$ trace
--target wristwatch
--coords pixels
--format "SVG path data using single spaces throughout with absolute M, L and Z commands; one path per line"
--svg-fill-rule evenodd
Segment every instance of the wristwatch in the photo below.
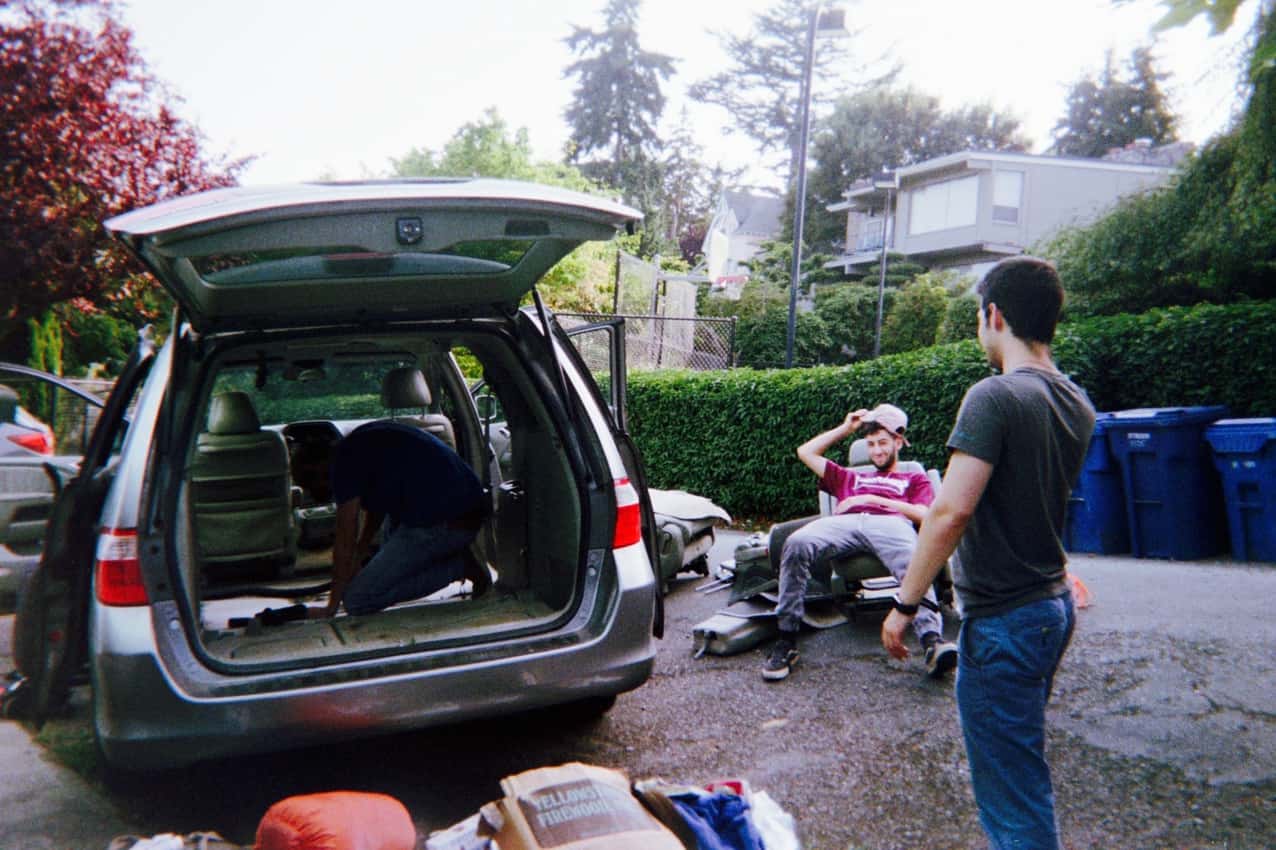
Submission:
M 892 596 L 892 607 L 897 611 L 907 616 L 913 616 L 918 613 L 920 604 L 905 604 L 902 600 L 898 591 Z

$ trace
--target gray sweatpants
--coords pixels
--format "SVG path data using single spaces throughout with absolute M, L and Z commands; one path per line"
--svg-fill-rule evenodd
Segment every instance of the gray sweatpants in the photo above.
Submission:
M 901 516 L 853 513 L 822 517 L 804 526 L 787 538 L 782 551 L 777 611 L 780 630 L 798 631 L 804 611 L 804 599 L 813 564 L 824 558 L 866 551 L 875 554 L 898 580 L 902 580 L 917 542 L 917 533 L 911 521 Z M 913 622 L 914 631 L 919 638 L 927 632 L 942 632 L 942 620 L 938 614 L 922 606 Z M 935 602 L 933 589 L 927 589 L 926 598 Z

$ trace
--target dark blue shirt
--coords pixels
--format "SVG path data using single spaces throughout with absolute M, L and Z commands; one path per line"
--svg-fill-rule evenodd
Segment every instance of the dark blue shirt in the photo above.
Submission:
M 482 488 L 473 471 L 454 451 L 436 437 L 415 427 L 395 422 L 377 421 L 357 427 L 337 445 L 332 462 L 331 475 L 334 498 L 340 504 L 358 496 L 364 509 L 389 516 L 391 523 L 417 527 L 429 527 L 473 513 L 482 502 Z

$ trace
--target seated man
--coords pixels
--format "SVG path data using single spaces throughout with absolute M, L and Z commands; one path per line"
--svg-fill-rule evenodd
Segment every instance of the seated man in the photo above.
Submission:
M 312 616 L 334 616 L 342 604 L 351 615 L 371 614 L 402 601 L 425 597 L 458 580 L 471 578 L 476 596 L 491 584 L 487 570 L 467 555 L 484 516 L 484 493 L 474 472 L 451 448 L 429 433 L 405 424 L 377 420 L 357 428 L 333 447 L 327 473 L 312 461 L 300 464 L 294 473 L 319 501 L 336 501 L 332 588 L 326 608 L 312 610 Z M 380 548 L 364 563 L 378 529 L 388 517 L 388 529 Z
M 780 565 L 778 614 L 780 634 L 763 667 L 763 678 L 772 681 L 785 679 L 798 658 L 796 640 L 804 611 L 804 600 L 813 565 L 822 559 L 860 551 L 872 552 L 898 580 L 904 575 L 917 539 L 917 531 L 934 498 L 933 487 L 925 473 L 897 471 L 898 452 L 906 444 L 907 414 L 891 404 L 880 404 L 871 411 L 863 409 L 849 413 L 842 424 L 809 440 L 797 449 L 798 458 L 820 478 L 820 487 L 835 499 L 834 515 L 815 519 L 788 537 L 783 546 Z M 922 607 L 913 623 L 924 650 L 928 675 L 939 677 L 956 665 L 957 647 L 942 638 L 942 619 L 935 611 Z M 836 443 L 854 435 L 862 426 L 875 473 L 856 472 L 826 459 L 823 454 Z M 932 589 L 926 598 L 937 606 Z

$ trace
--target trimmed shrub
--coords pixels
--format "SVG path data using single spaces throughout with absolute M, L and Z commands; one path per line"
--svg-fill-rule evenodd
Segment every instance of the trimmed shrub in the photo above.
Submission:
M 774 521 L 812 513 L 816 504 L 816 480 L 796 459 L 796 447 L 817 433 L 836 426 L 849 410 L 889 400 L 909 412 L 911 448 L 904 455 L 941 469 L 946 465 L 946 439 L 966 389 L 991 372 L 976 341 L 969 340 L 845 366 L 786 370 L 710 372 L 668 371 L 630 374 L 628 396 L 631 428 L 645 459 L 651 486 L 687 490 L 709 497 L 743 521 Z M 1058 365 L 1088 391 L 1099 410 L 1226 403 L 1234 416 L 1276 414 L 1276 301 L 1224 306 L 1206 305 L 1090 319 L 1061 327 L 1054 347 Z M 829 455 L 844 463 L 845 443 Z
M 778 520 L 811 513 L 815 504 L 815 479 L 796 458 L 795 448 L 818 432 L 834 427 L 850 410 L 889 399 L 909 412 L 914 446 L 911 455 L 936 466 L 944 455 L 943 443 L 965 389 L 990 372 L 977 345 L 972 342 L 896 355 L 849 366 L 765 371 L 695 372 L 673 371 L 630 374 L 628 398 L 631 429 L 643 453 L 651 486 L 687 490 L 709 497 L 739 518 Z
M 782 367 L 786 361 L 788 326 L 788 315 L 786 309 L 769 311 L 756 316 L 741 318 L 736 329 L 737 350 L 737 362 L 743 366 L 757 368 Z M 794 364 L 807 365 L 819 362 L 821 355 L 828 351 L 832 344 L 828 329 L 823 319 L 815 312 L 798 312 L 795 317 Z
M 1276 416 L 1276 304 L 1276 300 L 1228 305 L 1165 308 L 1138 315 L 1098 317 L 1061 326 L 1054 350 L 1058 363 L 1088 391 L 1098 410 L 1219 404 L 1228 404 L 1232 416 Z
M 949 297 L 943 285 L 928 274 L 919 277 L 903 287 L 885 319 L 882 331 L 881 349 L 883 353 L 892 354 L 921 349 L 935 345 L 940 326 L 946 314 Z
M 971 291 L 951 298 L 946 306 L 946 312 L 938 333 L 937 344 L 943 344 L 976 338 L 978 322 L 979 297 Z
M 853 282 L 817 290 L 815 312 L 825 321 L 832 344 L 823 362 L 829 364 L 843 364 L 871 358 L 874 344 L 878 298 L 877 286 Z M 894 288 L 887 287 L 882 291 L 883 313 L 888 315 L 898 293 Z

